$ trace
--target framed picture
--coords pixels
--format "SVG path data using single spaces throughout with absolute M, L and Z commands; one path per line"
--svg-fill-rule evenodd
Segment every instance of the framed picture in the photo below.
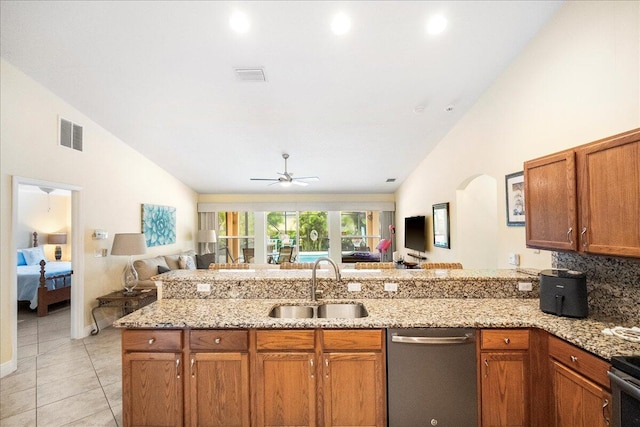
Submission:
M 437 247 L 450 249 L 449 212 L 449 203 L 434 204 L 432 208 L 433 212 L 434 245 L 436 247 Z
M 176 242 L 176 207 L 147 204 L 142 204 L 142 231 L 145 236 L 147 247 L 158 246 L 172 244 Z
M 524 176 L 523 172 L 517 172 L 505 176 L 506 188 L 506 199 L 507 221 L 507 226 L 525 226 L 525 211 L 524 180 Z

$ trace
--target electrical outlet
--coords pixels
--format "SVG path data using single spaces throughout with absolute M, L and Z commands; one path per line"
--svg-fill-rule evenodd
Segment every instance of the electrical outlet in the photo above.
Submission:
M 521 291 L 532 291 L 532 283 L 530 282 L 519 282 L 518 285 L 518 290 Z
M 349 282 L 348 285 L 348 291 L 351 292 L 357 292 L 361 291 L 361 283 L 357 282 Z
M 397 292 L 398 290 L 398 284 L 396 283 L 384 283 L 384 291 L 389 292 Z
M 508 255 L 510 256 L 509 257 L 508 261 L 510 265 L 519 266 L 520 264 L 520 257 L 518 254 L 512 253 Z
M 198 283 L 197 286 L 197 291 L 200 292 L 211 292 L 211 285 L 207 283 Z

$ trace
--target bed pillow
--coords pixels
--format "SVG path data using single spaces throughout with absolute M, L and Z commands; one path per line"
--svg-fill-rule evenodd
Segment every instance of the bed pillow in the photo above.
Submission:
M 182 255 L 180 256 L 179 257 L 179 265 L 180 269 L 186 269 L 191 270 L 196 269 L 194 258 L 191 256 Z
M 43 247 L 35 247 L 33 248 L 23 249 L 21 250 L 25 259 L 27 265 L 35 265 L 39 264 L 41 260 L 47 261 L 43 251 Z
M 21 250 L 18 250 L 17 253 L 17 266 L 20 266 L 27 265 L 26 259 L 25 259 L 24 255 Z

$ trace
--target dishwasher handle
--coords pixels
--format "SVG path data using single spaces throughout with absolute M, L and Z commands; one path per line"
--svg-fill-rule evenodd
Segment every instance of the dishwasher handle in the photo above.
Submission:
M 464 344 L 469 342 L 473 339 L 469 334 L 462 336 L 436 337 L 420 336 L 412 336 L 392 335 L 391 341 L 395 343 L 416 344 L 438 345 L 453 344 Z

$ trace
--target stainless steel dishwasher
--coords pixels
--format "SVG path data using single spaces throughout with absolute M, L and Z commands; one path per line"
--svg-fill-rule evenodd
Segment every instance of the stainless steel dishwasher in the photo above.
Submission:
M 424 427 L 428 426 L 449 427 L 476 427 L 478 408 L 476 374 L 475 330 L 470 328 L 413 328 L 409 329 L 387 329 L 388 427 Z

